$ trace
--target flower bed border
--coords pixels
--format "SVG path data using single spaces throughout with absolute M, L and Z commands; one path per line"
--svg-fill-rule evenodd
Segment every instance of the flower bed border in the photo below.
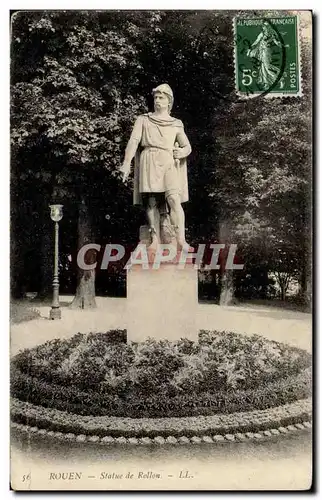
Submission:
M 21 432 L 66 441 L 85 442 L 106 445 L 148 445 L 220 443 L 250 440 L 261 440 L 277 436 L 310 429 L 312 414 L 311 399 L 302 400 L 279 407 L 242 413 L 216 415 L 209 417 L 155 418 L 141 418 L 137 419 L 113 417 L 83 417 L 58 410 L 45 408 L 26 403 L 16 399 L 12 399 L 12 428 Z M 72 430 L 73 423 L 65 421 L 69 420 L 76 421 Z
M 221 413 L 230 414 L 241 411 L 242 406 L 249 412 L 283 405 L 307 398 L 311 395 L 311 382 L 310 369 L 306 369 L 294 376 L 278 381 L 273 381 L 259 389 L 238 390 L 234 393 L 203 394 L 178 396 L 171 398 L 166 397 L 150 398 L 141 403 L 138 409 L 138 401 L 123 401 L 117 396 L 102 395 L 88 391 L 83 391 L 46 382 L 22 372 L 15 366 L 11 375 L 12 397 L 25 402 L 25 395 L 28 395 L 29 403 L 51 409 L 46 400 L 56 403 L 53 408 L 70 414 L 89 415 L 72 410 L 76 407 L 86 406 L 87 410 L 96 407 L 105 410 L 102 414 L 121 418 L 128 414 L 135 418 L 157 418 L 156 403 L 163 408 L 162 412 L 167 418 L 205 415 L 210 416 Z M 95 411 L 94 416 L 100 417 Z M 18 391 L 14 388 L 18 385 Z

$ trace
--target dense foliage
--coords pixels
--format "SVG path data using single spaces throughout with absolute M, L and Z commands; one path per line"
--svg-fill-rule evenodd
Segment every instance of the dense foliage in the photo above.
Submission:
M 305 351 L 256 336 L 249 337 L 229 332 L 202 332 L 198 343 L 183 339 L 176 342 L 149 340 L 142 343 L 124 343 L 115 341 L 118 333 L 123 336 L 123 331 L 98 334 L 78 334 L 68 340 L 53 340 L 29 350 L 22 351 L 12 360 L 12 395 L 22 400 L 79 414 L 107 415 L 156 416 L 221 413 L 264 408 L 283 404 L 307 397 L 310 392 L 310 355 Z

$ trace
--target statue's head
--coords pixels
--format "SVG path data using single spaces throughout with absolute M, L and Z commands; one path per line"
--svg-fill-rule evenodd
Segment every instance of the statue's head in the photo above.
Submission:
M 171 110 L 173 105 L 174 100 L 173 93 L 171 87 L 167 84 L 162 84 L 157 87 L 152 90 L 152 91 L 154 98 L 154 103 L 155 109 L 160 109 L 167 108 L 169 113 L 170 113 Z

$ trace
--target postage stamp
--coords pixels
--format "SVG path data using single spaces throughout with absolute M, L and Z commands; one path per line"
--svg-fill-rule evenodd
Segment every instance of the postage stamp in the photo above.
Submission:
M 301 96 L 301 76 L 300 53 L 298 26 L 298 16 L 292 16 L 244 18 L 238 17 L 234 18 L 235 42 L 235 63 L 236 91 L 240 96 L 253 97 L 265 95 L 269 97 Z

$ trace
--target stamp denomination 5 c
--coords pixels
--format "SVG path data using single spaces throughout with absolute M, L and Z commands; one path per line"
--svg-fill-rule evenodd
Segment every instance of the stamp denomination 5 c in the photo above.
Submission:
M 254 18 L 238 17 L 234 18 L 235 44 L 235 63 L 236 91 L 240 96 L 253 97 L 266 95 L 270 97 L 301 96 L 301 77 L 300 52 L 297 16 L 281 16 L 277 17 Z

